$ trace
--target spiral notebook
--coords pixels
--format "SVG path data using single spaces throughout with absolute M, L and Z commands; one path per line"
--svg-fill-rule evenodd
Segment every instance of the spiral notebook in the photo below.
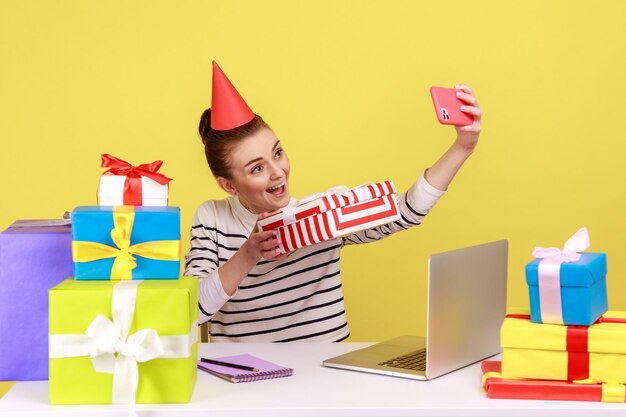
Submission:
M 249 354 L 243 354 L 239 355 L 214 358 L 210 358 L 212 359 L 224 362 L 256 368 L 259 371 L 253 371 L 241 370 L 230 367 L 207 363 L 198 361 L 198 368 L 209 373 L 234 383 L 247 382 L 291 376 L 294 370 L 292 368 L 284 367 Z

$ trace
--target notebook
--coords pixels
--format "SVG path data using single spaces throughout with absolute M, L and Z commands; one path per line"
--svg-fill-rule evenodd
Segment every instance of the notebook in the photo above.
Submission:
M 202 362 L 198 361 L 198 368 L 209 373 L 234 383 L 247 382 L 291 376 L 293 373 L 293 369 L 276 364 L 259 358 L 250 354 L 242 354 L 240 355 L 230 356 L 215 358 L 210 358 L 212 359 L 228 363 L 247 366 L 258 369 L 260 371 L 253 371 L 241 370 L 229 367 Z

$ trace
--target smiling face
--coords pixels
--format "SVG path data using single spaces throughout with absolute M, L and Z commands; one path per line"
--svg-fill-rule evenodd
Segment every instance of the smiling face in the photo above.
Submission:
M 290 199 L 288 183 L 290 167 L 289 161 L 279 141 L 271 130 L 267 128 L 262 128 L 255 133 L 247 137 L 232 147 L 229 153 L 230 178 L 218 177 L 217 182 L 223 190 L 234 196 L 238 196 L 240 202 L 251 212 L 257 214 L 274 211 L 283 208 L 289 203 Z

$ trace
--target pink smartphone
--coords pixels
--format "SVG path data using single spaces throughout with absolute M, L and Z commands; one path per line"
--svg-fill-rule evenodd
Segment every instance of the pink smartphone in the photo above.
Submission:
M 473 117 L 470 115 L 461 111 L 460 107 L 467 104 L 455 96 L 456 92 L 461 90 L 451 88 L 437 87 L 431 87 L 430 91 L 432 99 L 438 119 L 441 124 L 461 126 L 470 125 L 473 123 Z

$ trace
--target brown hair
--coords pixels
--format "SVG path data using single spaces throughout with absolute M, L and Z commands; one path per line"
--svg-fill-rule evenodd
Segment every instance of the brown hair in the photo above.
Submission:
M 268 124 L 257 114 L 250 122 L 236 128 L 222 131 L 211 128 L 211 108 L 204 111 L 200 119 L 199 128 L 199 133 L 204 145 L 205 155 L 210 169 L 214 177 L 223 177 L 227 179 L 231 179 L 230 168 L 228 157 L 233 147 L 247 137 L 254 134 L 264 127 L 270 129 Z

